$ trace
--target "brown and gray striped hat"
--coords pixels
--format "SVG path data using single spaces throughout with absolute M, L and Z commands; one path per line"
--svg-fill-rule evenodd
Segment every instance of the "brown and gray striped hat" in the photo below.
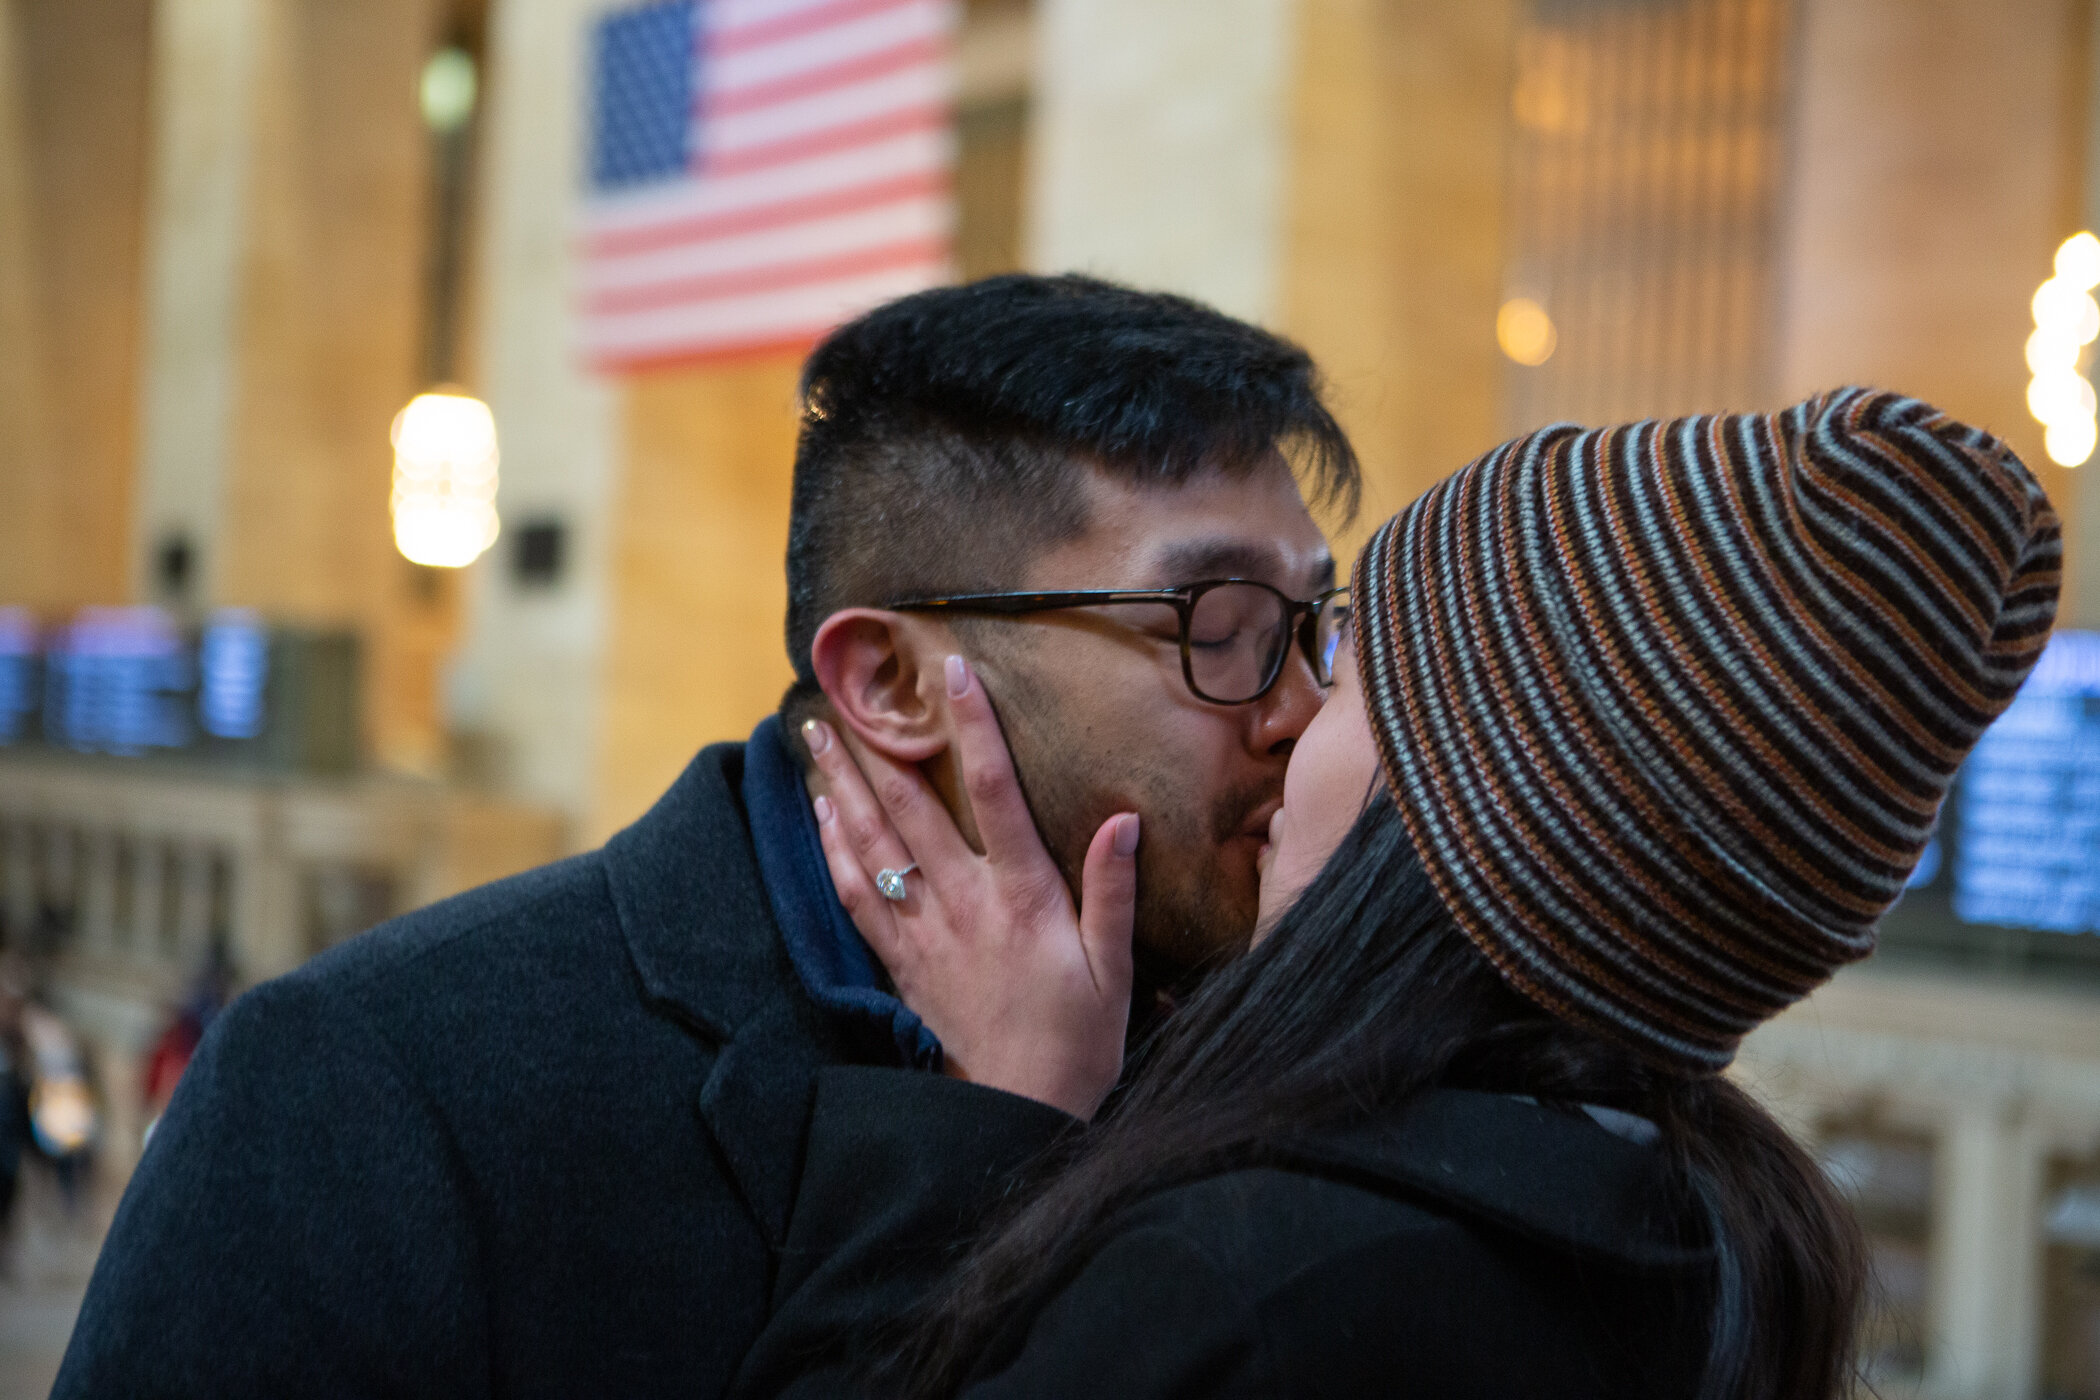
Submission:
M 1435 887 L 1460 927 L 1517 990 L 1549 1010 L 1687 1070 L 1725 1067 L 1744 1034 L 1873 949 L 1877 927 L 1924 848 L 1956 768 L 2038 659 L 2054 618 L 2061 566 L 2059 521 L 2032 475 L 2003 443 L 1912 398 L 1855 388 L 1819 396 L 1776 415 L 1708 416 L 1591 430 L 1557 424 L 1499 447 L 1438 484 L 1382 528 L 1359 558 L 1354 577 L 1361 675 L 1387 778 Z

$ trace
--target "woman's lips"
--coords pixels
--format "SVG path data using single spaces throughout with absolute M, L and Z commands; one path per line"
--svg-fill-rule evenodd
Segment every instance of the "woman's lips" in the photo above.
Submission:
M 1260 846 L 1256 858 L 1258 872 L 1265 876 L 1279 839 L 1282 811 L 1280 804 L 1271 814 L 1267 823 L 1267 837 Z

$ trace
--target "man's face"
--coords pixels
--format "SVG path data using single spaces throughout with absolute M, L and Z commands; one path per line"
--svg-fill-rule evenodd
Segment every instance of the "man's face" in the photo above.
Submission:
M 1135 942 L 1142 974 L 1168 981 L 1217 954 L 1243 946 L 1254 926 L 1258 896 L 1257 858 L 1282 795 L 1286 759 L 1323 700 L 1308 663 L 1294 642 L 1276 686 L 1256 702 L 1228 707 L 1199 700 L 1184 682 L 1174 609 L 1145 605 L 1092 608 L 975 622 L 964 640 L 997 708 L 1034 816 L 1051 853 L 1076 891 L 1087 844 L 1102 822 L 1119 811 L 1137 811 L 1143 819 Z M 1254 578 L 1302 600 L 1332 585 L 1333 558 L 1289 474 L 1281 466 L 1239 479 L 1211 474 L 1184 486 L 1138 489 L 1090 474 L 1088 532 L 1041 555 L 1013 590 L 1164 589 L 1219 578 Z

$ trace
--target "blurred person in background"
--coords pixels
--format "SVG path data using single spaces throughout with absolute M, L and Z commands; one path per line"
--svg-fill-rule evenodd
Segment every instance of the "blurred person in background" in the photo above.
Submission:
M 2042 654 L 2060 589 L 2060 525 L 2035 480 L 2003 443 L 1909 398 L 1852 388 L 1769 415 L 1543 430 L 1500 447 L 1435 487 L 1380 530 L 1358 560 L 1335 694 L 1296 747 L 1263 869 L 1259 941 L 1169 1017 L 1100 1125 L 1079 1133 L 1117 1077 L 1130 972 L 1125 938 L 1137 861 L 1118 815 L 1100 828 L 1079 905 L 1041 895 L 1051 866 L 1020 802 L 986 690 L 957 657 L 945 709 L 985 838 L 980 856 L 907 766 L 830 759 L 818 818 L 838 890 L 911 1005 L 979 1084 L 849 1066 L 823 1072 L 772 1325 L 753 1352 L 740 1394 L 909 1395 L 1757 1397 L 1847 1397 L 1866 1255 L 1856 1222 L 1815 1163 L 1724 1071 L 1745 1034 L 1874 949 L 1877 928 L 1925 846 L 1957 766 Z M 1062 1142 L 1061 1161 L 956 1263 L 975 1199 L 1010 1194 L 1010 1164 Z M 882 898 L 874 873 L 910 863 L 919 870 L 910 900 Z
M 944 658 L 969 654 L 998 695 L 1044 842 L 1073 881 L 1103 815 L 1139 811 L 1161 876 L 1136 890 L 1138 959 L 1147 987 L 1165 987 L 1251 936 L 1259 894 L 1256 862 L 1292 746 L 1320 706 L 1334 615 L 1333 558 L 1300 493 L 1352 503 L 1358 464 L 1297 347 L 1192 302 L 1080 279 L 1013 276 L 906 297 L 833 332 L 805 365 L 787 558 L 793 690 L 747 742 L 705 748 L 650 813 L 599 850 L 387 923 L 235 1001 L 206 1032 L 130 1184 L 95 1272 L 55 1393 L 59 1396 L 721 1395 L 766 1317 L 818 1068 L 878 1064 L 935 1077 L 943 1046 L 893 992 L 830 887 L 796 727 L 829 716 L 849 742 L 925 768 L 966 830 L 971 811 L 944 743 Z M 1220 639 L 1245 627 L 1266 639 L 1259 675 L 1220 674 L 1207 663 Z
M 28 1047 L 24 1031 L 24 1014 L 28 999 L 29 971 L 19 952 L 0 953 L 0 1242 L 12 1237 L 14 1203 L 18 1193 L 23 1152 L 31 1140 L 28 1105 L 30 1071 Z
M 32 996 L 21 1001 L 20 1023 L 27 1083 L 25 1106 L 30 1144 L 53 1169 L 68 1216 L 77 1212 L 93 1169 L 93 1153 L 101 1127 L 100 1112 L 79 1038 L 56 1012 Z
M 212 1020 L 225 1005 L 233 985 L 232 973 L 220 951 L 213 949 L 185 997 L 147 1053 L 141 1072 L 146 1123 L 144 1138 L 149 1140 Z

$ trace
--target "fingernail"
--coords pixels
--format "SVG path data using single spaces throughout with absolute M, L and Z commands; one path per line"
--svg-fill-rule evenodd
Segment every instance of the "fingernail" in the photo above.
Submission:
M 969 684 L 969 671 L 962 657 L 958 655 L 950 655 L 946 660 L 946 676 L 948 691 L 951 697 L 959 697 L 967 692 Z
M 1122 818 L 1112 841 L 1112 847 L 1116 856 L 1127 859 L 1133 855 L 1139 843 L 1141 827 L 1139 815 L 1131 814 Z
M 825 796 L 820 795 L 814 798 L 813 806 L 816 817 L 820 824 L 827 824 L 831 821 L 834 814 L 833 806 Z
M 820 755 L 827 750 L 831 742 L 828 728 L 818 720 L 811 719 L 804 722 L 803 731 L 805 741 L 813 755 Z

